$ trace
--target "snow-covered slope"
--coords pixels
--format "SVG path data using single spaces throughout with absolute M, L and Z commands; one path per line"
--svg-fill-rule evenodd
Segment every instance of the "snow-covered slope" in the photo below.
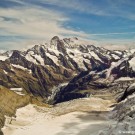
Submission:
M 0 60 L 4 61 L 10 57 L 12 55 L 13 51 L 6 51 L 6 53 L 3 49 L 2 52 L 0 49 Z
M 9 58 L 5 56 L 2 56 L 1 54 L 0 59 L 0 60 L 4 61 Z

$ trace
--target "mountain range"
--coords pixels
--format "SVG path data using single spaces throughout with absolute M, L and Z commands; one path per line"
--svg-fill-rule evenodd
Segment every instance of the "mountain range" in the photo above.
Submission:
M 19 103 L 19 105 L 15 105 L 12 114 L 18 106 L 23 106 L 32 100 L 36 98 L 36 103 L 38 102 L 52 105 L 66 101 L 79 98 L 90 97 L 90 96 L 99 97 L 105 99 L 114 99 L 118 102 L 125 100 L 128 96 L 133 94 L 135 91 L 135 89 L 128 89 L 135 81 L 135 49 L 125 50 L 109 50 L 105 48 L 101 47 L 95 46 L 87 42 L 80 40 L 76 37 L 72 38 L 68 38 L 60 39 L 57 35 L 51 39 L 49 43 L 45 43 L 44 45 L 36 45 L 24 51 L 17 50 L 5 51 L 0 53 L 0 89 L 3 90 L 9 94 L 17 96 L 18 95 L 25 98 L 22 99 L 23 103 Z M 5 102 L 3 96 L 1 99 Z M 17 97 L 15 102 L 18 101 Z M 4 97 L 7 94 L 3 94 Z M 5 101 L 6 104 L 9 101 Z M 3 119 L 0 121 L 4 121 Z
M 82 91 L 88 89 L 91 87 L 105 88 L 111 85 L 119 79 L 123 79 L 129 77 L 131 81 L 134 76 L 135 78 L 135 49 L 122 51 L 120 50 L 110 50 L 100 47 L 95 46 L 82 41 L 77 38 L 65 38 L 61 40 L 59 37 L 56 36 L 51 39 L 50 43 L 45 43 L 45 45 L 37 45 L 25 51 L 13 50 L 4 52 L 0 54 L 0 85 L 10 89 L 13 88 L 22 88 L 23 93 L 42 98 L 45 101 L 50 97 L 53 92 L 55 86 L 64 83 L 69 82 L 66 87 L 61 91 L 68 93 L 72 93 L 73 97 L 76 98 L 81 97 L 86 95 L 85 93 L 81 94 L 77 91 Z M 68 96 L 72 99 L 72 95 Z M 67 98 L 62 100 L 68 100 Z

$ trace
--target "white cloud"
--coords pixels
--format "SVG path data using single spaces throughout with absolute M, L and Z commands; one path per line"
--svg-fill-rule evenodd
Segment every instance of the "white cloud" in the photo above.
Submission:
M 1 19 L 0 26 L 0 27 L 5 29 L 7 31 L 12 34 L 26 36 L 34 37 L 39 38 L 46 38 L 54 36 L 52 35 L 70 34 L 74 34 L 80 36 L 85 36 L 87 35 L 83 33 L 85 32 L 77 32 L 70 29 L 66 29 L 62 26 L 64 22 L 68 20 L 65 16 L 59 13 L 57 13 L 54 11 L 49 10 L 45 9 L 25 8 L 17 9 L 0 9 L 0 16 L 5 16 L 3 17 L 9 18 L 9 21 L 5 21 Z M 16 22 L 12 21 L 12 19 L 17 20 L 19 20 Z M 11 22 L 10 20 L 11 19 Z
M 107 35 L 120 35 L 131 34 L 135 34 L 135 32 L 120 32 L 118 33 L 103 33 L 95 34 L 91 34 L 89 35 L 101 36 L 104 35 L 102 36 Z
M 46 4 L 47 4 L 59 7 L 65 8 L 76 10 L 80 12 L 90 13 L 91 14 L 104 16 L 105 15 L 110 15 L 110 13 L 109 12 L 105 12 L 107 11 L 101 7 L 100 8 L 100 4 L 95 4 L 91 1 L 87 1 L 75 0 L 40 0 L 36 1 L 38 0 L 33 0 L 33 2 L 30 2 L 26 0 L 10 0 L 10 1 L 18 3 L 24 5 L 29 5 L 36 6 L 34 5 L 41 7 L 41 5 Z M 36 2 L 36 4 L 33 3 Z
M 132 20 L 135 20 L 135 15 L 133 11 L 135 5 L 134 1 L 130 0 L 104 0 L 102 3 L 94 2 L 94 0 L 90 1 L 73 0 L 39 0 L 39 2 L 46 4 L 54 5 L 62 7 L 70 8 L 78 11 L 87 13 L 102 16 L 115 16 L 124 18 Z M 126 8 L 123 8 L 124 7 Z
M 92 3 L 92 0 L 91 2 L 78 0 L 39 0 L 38 2 L 42 3 L 43 4 L 48 4 L 57 6 L 62 7 L 63 7 L 76 10 L 79 11 L 87 13 L 89 13 L 97 15 L 108 15 L 108 13 L 101 9 L 101 7 L 96 5 Z
M 118 39 L 113 40 L 109 39 L 105 40 L 103 38 L 102 42 L 101 40 L 99 45 L 98 43 L 98 45 L 111 50 L 122 50 L 131 49 L 135 48 L 135 40 L 123 39 L 125 40 L 120 39 L 122 40 Z
M 16 2 L 20 4 L 29 5 L 29 4 L 34 6 L 35 5 L 34 2 L 35 2 L 41 6 L 43 4 L 48 4 L 60 7 L 66 8 L 73 9 L 78 11 L 87 13 L 102 16 L 115 16 L 129 19 L 134 20 L 135 20 L 135 16 L 134 11 L 135 2 L 132 0 L 103 0 L 102 2 L 98 2 L 93 0 L 89 1 L 73 0 L 38 0 L 38 3 L 37 0 L 33 0 L 33 4 L 32 1 L 30 4 L 28 1 L 24 0 L 9 0 L 15 2 Z
M 17 36 L 22 37 L 29 42 L 32 41 L 37 41 L 41 40 L 41 41 L 50 39 L 51 38 L 56 35 L 59 36 L 69 35 L 72 36 L 72 35 L 80 37 L 84 37 L 84 38 L 88 36 L 87 34 L 81 31 L 77 31 L 70 29 L 65 28 L 63 25 L 65 22 L 69 20 L 69 18 L 68 18 L 63 14 L 62 13 L 47 9 L 36 6 L 36 8 L 33 4 L 33 6 L 29 6 L 14 8 L 7 8 L 9 9 L 0 8 L 0 30 L 1 28 L 0 36 L 6 36 L 13 37 Z M 1 41 L 1 46 L 3 46 L 7 44 L 9 44 L 10 43 L 5 41 L 2 43 Z M 20 41 L 23 41 L 23 39 L 20 39 Z

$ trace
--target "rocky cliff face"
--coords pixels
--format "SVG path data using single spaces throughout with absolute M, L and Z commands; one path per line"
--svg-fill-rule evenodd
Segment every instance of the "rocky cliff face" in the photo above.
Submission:
M 129 93 L 132 94 L 132 91 L 126 91 L 124 90 L 128 88 L 130 84 L 134 82 L 135 73 L 134 66 L 133 66 L 131 61 L 133 61 L 134 57 L 134 53 L 129 55 L 114 62 L 110 62 L 111 64 L 107 66 L 106 65 L 98 64 L 103 68 L 100 68 L 96 67 L 96 68 L 91 70 L 83 71 L 72 79 L 65 87 L 61 88 L 60 92 L 56 94 L 54 101 L 55 99 L 56 103 L 69 100 L 68 96 L 69 97 L 74 99 L 75 98 L 74 94 L 76 94 L 76 96 L 80 98 L 83 97 L 87 96 L 91 94 L 91 89 L 96 90 L 100 90 L 102 91 L 106 89 L 109 91 L 116 93 L 119 91 L 123 95 L 122 100 L 123 98 L 127 98 L 126 97 Z M 121 100 L 121 99 L 117 99 L 118 101 Z M 124 94 L 123 91 L 125 91 L 126 92 Z M 81 94 L 81 95 L 78 94 L 82 93 Z
M 101 131 L 102 135 L 117 134 L 124 134 L 129 135 L 127 134 L 131 135 L 135 133 L 135 83 L 131 83 L 133 84 L 130 84 L 128 88 L 127 87 L 124 93 L 120 98 L 121 99 L 118 104 L 114 107 L 113 111 L 111 111 L 109 116 L 111 116 L 109 117 L 116 121 L 116 124 L 111 125 L 108 129 Z

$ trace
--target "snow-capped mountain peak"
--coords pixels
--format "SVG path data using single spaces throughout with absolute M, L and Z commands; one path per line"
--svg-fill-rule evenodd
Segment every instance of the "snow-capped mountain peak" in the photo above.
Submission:
M 130 58 L 132 54 L 133 58 L 129 60 L 129 64 L 130 68 L 134 69 L 134 64 L 133 60 L 134 60 L 134 55 L 133 55 L 135 51 L 133 50 L 122 51 L 118 50 L 109 50 L 102 47 L 97 47 L 93 45 L 86 42 L 84 42 L 75 37 L 71 38 L 68 38 L 60 39 L 57 35 L 50 40 L 50 43 L 46 43 L 45 45 L 36 45 L 30 48 L 26 51 L 17 51 L 19 52 L 13 51 L 8 51 L 4 53 L 0 54 L 0 60 L 4 61 L 9 59 L 11 61 L 10 57 L 12 57 L 12 60 L 13 64 L 17 63 L 13 59 L 13 58 L 17 57 L 23 62 L 19 62 L 18 64 L 26 62 L 26 61 L 34 64 L 39 65 L 46 67 L 47 66 L 56 68 L 60 67 L 64 70 L 70 70 L 74 72 L 79 72 L 84 70 L 97 71 L 103 70 L 108 68 L 108 70 L 112 71 L 111 67 L 117 67 L 119 66 L 118 62 L 127 57 Z M 107 76 L 109 76 L 109 71 L 106 72 Z M 19 66 L 23 66 L 26 64 L 23 64 Z M 13 55 L 14 57 L 11 56 Z

